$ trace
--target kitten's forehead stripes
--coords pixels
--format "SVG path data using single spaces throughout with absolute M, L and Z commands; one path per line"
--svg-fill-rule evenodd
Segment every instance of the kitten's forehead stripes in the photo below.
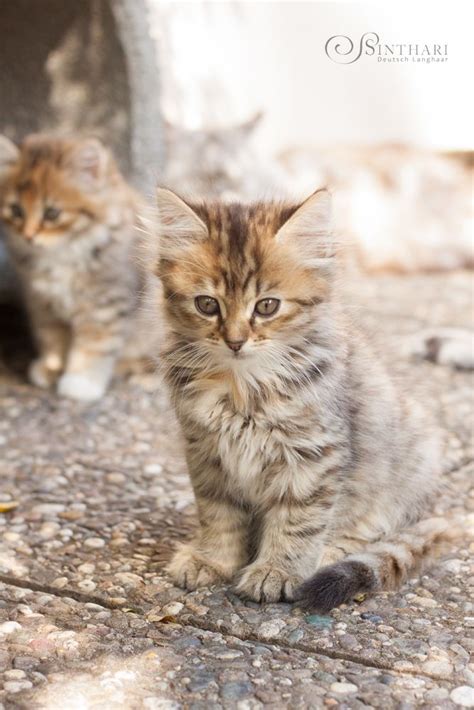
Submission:
M 187 203 L 206 225 L 215 247 L 219 266 L 218 271 L 227 295 L 237 292 L 245 293 L 255 281 L 255 292 L 260 293 L 262 285 L 259 276 L 263 261 L 262 248 L 262 239 L 276 234 L 280 228 L 298 208 L 298 205 L 286 206 L 277 203 L 271 204 L 258 203 L 251 205 L 243 205 L 238 203 L 222 204 L 217 203 L 203 204 Z M 266 287 L 272 289 L 271 284 Z

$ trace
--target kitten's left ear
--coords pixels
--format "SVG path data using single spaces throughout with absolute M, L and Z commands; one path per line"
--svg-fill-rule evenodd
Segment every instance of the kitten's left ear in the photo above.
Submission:
M 18 147 L 10 140 L 6 136 L 0 135 L 0 178 L 2 178 L 15 163 L 18 160 L 20 152 Z
M 332 234 L 332 221 L 331 198 L 330 194 L 325 188 L 315 192 L 301 204 L 287 221 L 283 225 L 276 234 L 276 241 L 282 244 L 290 244 L 297 248 L 302 260 L 307 262 L 309 266 L 317 267 L 322 266 L 335 255 L 335 246 Z
M 65 164 L 67 169 L 75 179 L 83 186 L 92 188 L 100 186 L 104 179 L 109 165 L 110 155 L 108 151 L 100 141 L 94 138 L 90 138 L 75 143 L 71 148 L 68 154 Z

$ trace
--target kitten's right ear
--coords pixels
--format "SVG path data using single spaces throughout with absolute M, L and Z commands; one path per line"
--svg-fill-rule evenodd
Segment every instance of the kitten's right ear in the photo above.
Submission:
M 169 189 L 159 188 L 157 192 L 158 217 L 160 228 L 160 255 L 164 258 L 174 255 L 209 236 L 208 230 L 205 224 L 188 204 Z
M 66 169 L 83 187 L 93 189 L 101 185 L 106 175 L 110 159 L 110 155 L 107 149 L 98 139 L 92 138 L 88 138 L 74 143 L 69 150 L 65 162 Z
M 19 148 L 5 136 L 0 135 L 0 180 L 18 160 L 20 153 Z

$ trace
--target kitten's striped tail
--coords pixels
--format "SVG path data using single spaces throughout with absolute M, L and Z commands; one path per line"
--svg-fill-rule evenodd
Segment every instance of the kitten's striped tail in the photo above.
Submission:
M 352 554 L 340 561 L 322 568 L 311 578 L 302 584 L 295 594 L 298 605 L 308 610 L 315 610 L 326 613 L 343 603 L 349 602 L 359 594 L 396 589 L 411 575 L 417 573 L 438 555 L 442 552 L 443 544 L 454 537 L 453 531 L 449 531 L 446 519 L 434 518 L 423 521 L 368 546 L 363 552 Z

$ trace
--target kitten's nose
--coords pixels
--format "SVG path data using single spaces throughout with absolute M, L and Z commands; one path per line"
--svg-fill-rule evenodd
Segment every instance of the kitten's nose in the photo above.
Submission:
M 30 241 L 33 240 L 39 230 L 35 227 L 27 227 L 29 226 L 25 227 L 23 233 L 25 238 Z
M 228 347 L 234 352 L 239 352 L 246 340 L 232 341 L 227 340 L 225 341 Z

